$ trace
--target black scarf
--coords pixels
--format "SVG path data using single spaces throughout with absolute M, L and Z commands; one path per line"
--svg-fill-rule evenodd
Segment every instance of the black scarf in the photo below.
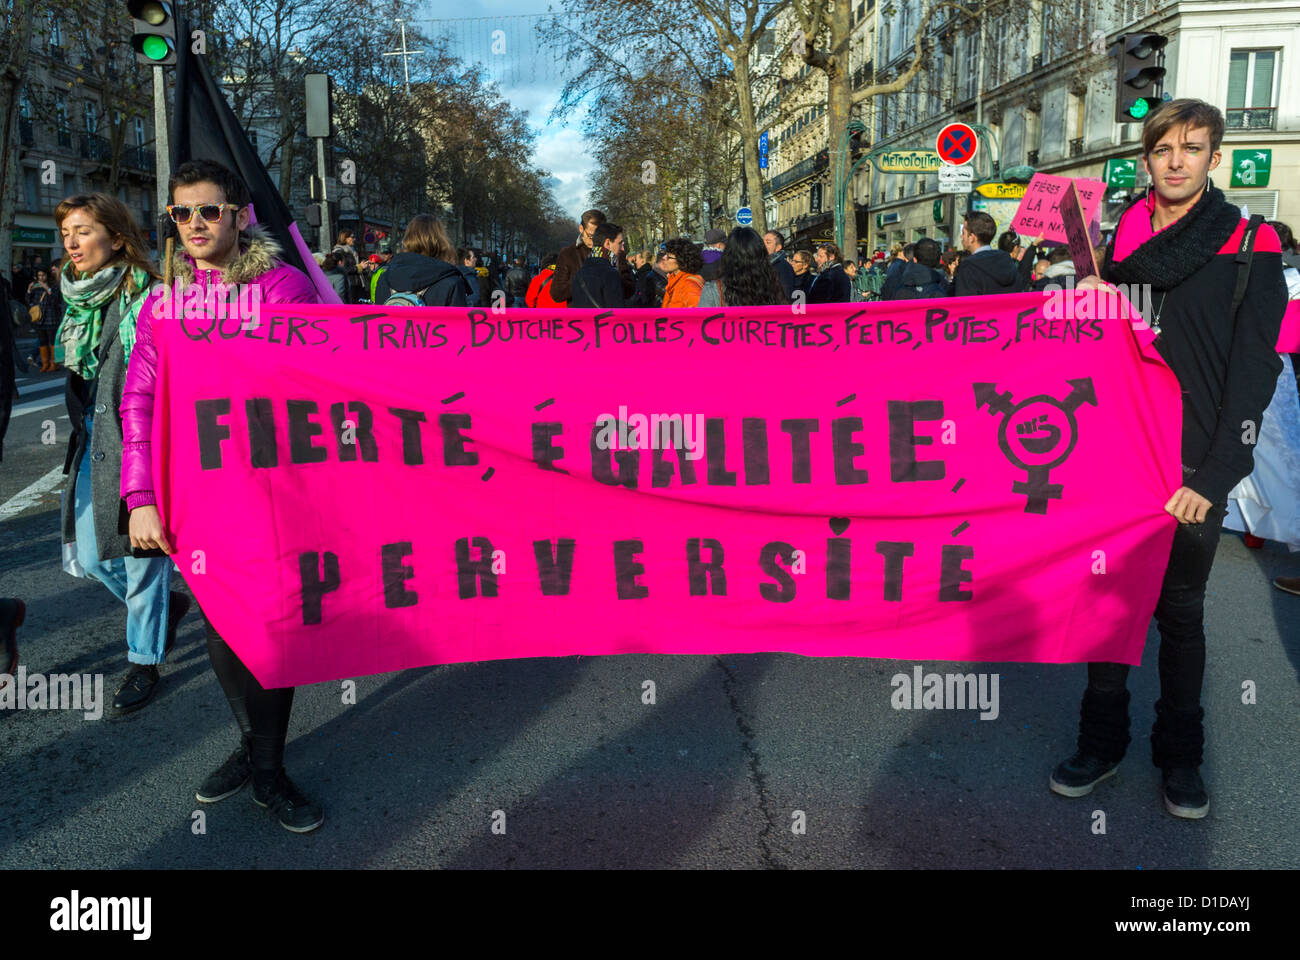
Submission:
M 1223 193 L 1211 182 L 1207 182 L 1207 188 L 1192 208 L 1177 221 L 1139 246 L 1126 258 L 1117 262 L 1113 259 L 1115 240 L 1107 245 L 1103 275 L 1107 280 L 1123 283 L 1147 283 L 1159 291 L 1173 289 L 1209 263 L 1234 233 L 1241 221 L 1240 209 L 1227 201 Z M 1120 224 L 1133 207 L 1145 203 L 1145 197 L 1128 206 L 1120 217 Z

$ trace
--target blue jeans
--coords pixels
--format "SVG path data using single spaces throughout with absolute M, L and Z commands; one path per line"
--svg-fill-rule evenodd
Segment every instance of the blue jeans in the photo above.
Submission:
M 514 297 L 512 300 L 512 307 L 517 308 L 521 308 L 526 307 L 525 297 Z
M 170 558 L 148 558 L 120 557 L 107 560 L 99 560 L 92 507 L 91 465 L 83 451 L 77 474 L 74 510 L 78 561 L 91 577 L 100 581 L 127 607 L 127 638 L 129 662 L 137 664 L 159 664 L 163 662 L 169 611 L 170 580 L 173 565 Z M 93 422 L 88 413 L 84 418 L 88 434 L 86 450 L 90 450 Z

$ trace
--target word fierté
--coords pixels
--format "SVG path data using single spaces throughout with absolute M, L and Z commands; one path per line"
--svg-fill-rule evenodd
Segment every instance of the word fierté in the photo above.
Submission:
M 474 351 L 465 310 L 415 314 L 444 326 L 448 349 L 367 351 L 354 308 L 304 306 L 300 318 L 328 333 L 328 346 L 274 351 L 252 337 L 192 341 L 176 323 L 163 326 L 154 430 L 158 504 L 180 554 L 204 550 L 207 570 L 183 570 L 200 602 L 264 686 L 314 682 L 431 664 L 565 654 L 775 652 L 933 661 L 1138 662 L 1173 524 L 1162 508 L 1178 475 L 1178 384 L 1142 332 L 1100 302 L 1099 337 L 1025 339 L 1018 350 L 1003 349 L 1019 312 L 1045 304 L 1041 294 L 962 302 L 809 307 L 807 321 L 840 330 L 847 319 L 872 331 L 874 357 L 851 349 L 765 350 L 763 328 L 791 319 L 782 308 L 676 314 L 684 336 L 674 342 L 596 351 L 548 339 L 513 339 Z M 683 449 L 616 449 L 596 432 L 621 405 L 630 411 L 691 411 L 703 416 L 703 458 L 692 463 Z M 213 503 L 243 503 L 246 521 L 237 531 Z M 916 336 L 935 310 L 952 311 L 927 342 Z M 615 323 L 654 322 L 653 311 L 613 311 Z M 760 342 L 721 336 L 732 322 L 736 331 L 758 322 Z M 903 345 L 887 332 L 907 326 L 914 339 Z M 953 322 L 974 309 L 978 325 Z

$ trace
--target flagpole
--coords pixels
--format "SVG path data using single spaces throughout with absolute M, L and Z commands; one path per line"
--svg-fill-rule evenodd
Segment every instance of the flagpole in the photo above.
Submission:
M 155 156 L 158 221 L 158 253 L 161 260 L 164 255 L 163 235 L 165 231 L 166 208 L 168 201 L 168 185 L 170 173 L 169 143 L 165 97 L 165 77 L 163 67 L 156 65 L 152 67 L 155 132 Z M 165 270 L 170 268 L 170 256 L 163 265 Z

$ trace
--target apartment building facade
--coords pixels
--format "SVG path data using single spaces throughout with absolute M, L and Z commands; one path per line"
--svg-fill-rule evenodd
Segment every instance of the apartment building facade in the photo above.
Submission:
M 945 8 L 924 27 L 930 38 L 922 69 L 904 91 L 863 101 L 854 113 L 869 128 L 871 149 L 932 149 L 939 129 L 955 120 L 977 124 L 982 143 L 974 164 L 985 194 L 940 194 L 937 174 L 885 173 L 861 163 L 852 184 L 861 253 L 928 236 L 953 245 L 963 216 L 972 206 L 987 210 L 1004 230 L 1018 205 L 1019 184 L 1005 179 L 1009 170 L 1020 180 L 1033 170 L 1073 177 L 1104 179 L 1110 161 L 1134 161 L 1135 177 L 1109 186 L 1100 216 L 1102 229 L 1110 228 L 1126 202 L 1148 184 L 1139 159 L 1141 124 L 1115 121 L 1115 40 L 1122 34 L 1153 32 L 1166 36 L 1164 89 L 1167 98 L 1194 97 L 1220 105 L 1227 122 L 1222 161 L 1212 178 L 1233 202 L 1271 218 L 1300 222 L 1300 80 L 1294 61 L 1300 46 L 1300 1 L 1280 0 L 1014 0 L 976 21 Z M 833 235 L 830 209 L 835 181 L 825 159 L 831 136 L 824 114 L 824 76 L 794 71 L 792 90 L 803 92 L 806 112 L 772 132 L 777 148 L 763 188 L 769 221 L 797 237 L 816 240 Z M 851 56 L 854 89 L 898 76 L 911 61 L 922 0 L 861 1 L 853 6 Z M 793 37 L 793 25 L 786 20 L 778 37 Z
M 146 230 L 152 230 L 156 213 L 156 184 L 150 87 L 145 68 L 136 66 L 129 45 L 129 29 L 114 37 L 72 36 L 72 23 L 54 13 L 32 36 L 27 78 L 18 100 L 16 193 L 10 258 L 16 262 L 40 254 L 47 264 L 63 254 L 52 212 L 64 197 L 81 192 L 106 191 L 126 203 Z
M 1169 38 L 1164 54 L 1166 99 L 1192 97 L 1214 103 L 1224 111 L 1227 124 L 1220 166 L 1211 177 L 1233 202 L 1273 219 L 1300 219 L 1300 189 L 1293 186 L 1300 159 L 1300 81 L 1292 61 L 1300 45 L 1300 4 L 1289 0 L 1116 0 L 1110 3 L 1058 0 L 1040 7 L 1017 34 L 998 18 L 986 18 L 978 31 L 953 38 L 950 64 L 944 63 L 942 107 L 918 109 L 918 92 L 882 98 L 875 129 L 878 144 L 932 148 L 937 131 L 953 119 L 982 124 L 992 136 L 983 138 L 976 174 L 1000 184 L 992 164 L 996 158 L 1002 174 L 1017 167 L 1077 178 L 1105 179 L 1108 161 L 1133 161 L 1134 181 L 1109 187 L 1100 214 L 1102 230 L 1111 228 L 1123 206 L 1149 183 L 1141 167 L 1140 124 L 1115 121 L 1116 75 L 1113 43 L 1120 35 L 1149 31 Z M 965 211 L 976 204 L 994 216 L 1000 230 L 1008 227 L 1018 202 L 1015 183 L 987 191 L 1000 196 L 941 195 L 935 174 L 873 174 L 868 188 L 872 212 L 872 241 L 876 249 L 930 235 L 952 244 Z

